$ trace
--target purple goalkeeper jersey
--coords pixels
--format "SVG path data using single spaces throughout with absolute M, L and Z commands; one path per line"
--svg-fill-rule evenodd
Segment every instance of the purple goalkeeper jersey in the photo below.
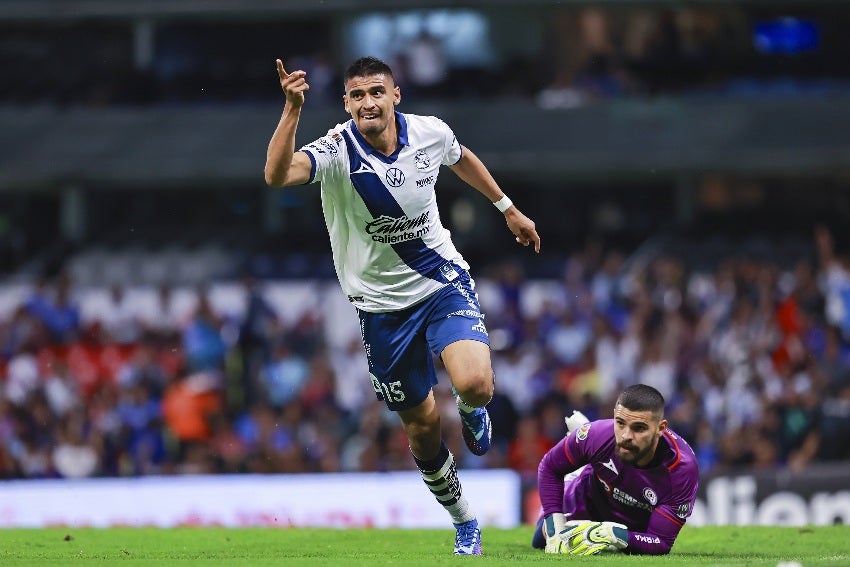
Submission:
M 619 522 L 629 527 L 628 553 L 661 554 L 669 552 L 681 528 L 692 511 L 699 482 L 698 466 L 693 450 L 683 439 L 669 429 L 663 431 L 653 459 L 645 468 L 622 462 L 617 456 L 613 419 L 604 419 L 585 424 L 557 443 L 542 459 L 538 468 L 538 487 L 544 515 L 565 512 L 569 520 L 578 519 Z M 565 475 L 584 467 L 575 478 L 564 479 Z

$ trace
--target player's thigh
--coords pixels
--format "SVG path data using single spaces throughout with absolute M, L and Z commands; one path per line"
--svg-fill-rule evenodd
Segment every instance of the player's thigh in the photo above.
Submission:
M 373 384 L 378 399 L 385 401 L 390 410 L 397 411 L 415 408 L 424 401 L 437 381 L 436 373 L 428 344 L 423 340 L 421 330 L 425 326 L 424 316 L 412 309 L 397 313 L 371 313 L 359 312 L 362 334 Z
M 456 389 L 460 391 L 474 390 L 492 396 L 493 382 L 493 375 L 490 349 L 489 345 L 478 340 L 470 339 L 462 339 L 454 342 L 446 346 L 441 353 L 441 359 Z
M 426 332 L 426 337 L 432 351 L 440 357 L 456 389 L 460 391 L 474 391 L 482 395 L 492 392 L 492 370 L 490 356 L 489 338 L 484 320 L 472 282 L 465 272 L 457 280 L 443 289 L 431 299 L 429 322 Z

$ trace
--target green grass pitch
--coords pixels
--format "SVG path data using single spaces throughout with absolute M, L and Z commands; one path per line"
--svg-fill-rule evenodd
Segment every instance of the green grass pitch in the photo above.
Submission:
M 153 528 L 64 528 L 0 530 L 0 563 L 3 567 L 60 565 L 65 566 L 127 566 L 142 565 L 162 567 L 179 566 L 299 566 L 303 565 L 366 566 L 422 566 L 457 565 L 460 561 L 490 566 L 562 562 L 577 565 L 724 567 L 739 566 L 850 566 L 850 526 L 789 528 L 769 527 L 695 527 L 685 526 L 671 554 L 664 556 L 640 556 L 610 555 L 590 557 L 550 556 L 529 548 L 532 527 L 510 529 L 484 528 L 483 533 L 484 557 L 456 557 L 451 554 L 454 530 L 260 528 L 256 529 L 200 528 L 157 529 Z

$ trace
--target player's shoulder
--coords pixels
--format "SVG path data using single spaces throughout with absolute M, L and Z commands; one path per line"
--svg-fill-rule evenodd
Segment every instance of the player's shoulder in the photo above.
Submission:
M 343 135 L 346 133 L 350 133 L 350 131 L 353 126 L 353 120 L 349 120 L 342 123 L 337 124 L 328 130 L 325 136 L 332 139 L 341 145 L 343 142 Z
M 312 154 L 328 154 L 332 157 L 347 154 L 347 146 L 345 141 L 345 137 L 350 135 L 347 131 L 349 127 L 349 123 L 341 123 L 328 130 L 325 135 L 302 147 L 301 150 Z
M 448 125 L 439 117 L 432 115 L 425 115 L 402 113 L 409 129 L 425 132 L 440 132 L 449 129 Z
M 590 421 L 585 423 L 575 430 L 576 441 L 583 441 L 588 438 L 596 442 L 600 442 L 609 439 L 614 439 L 613 419 L 598 419 L 600 420 Z
M 685 439 L 667 427 L 663 433 L 663 437 L 669 446 L 670 450 L 664 461 L 664 465 L 672 474 L 681 475 L 698 474 L 698 463 L 694 452 Z

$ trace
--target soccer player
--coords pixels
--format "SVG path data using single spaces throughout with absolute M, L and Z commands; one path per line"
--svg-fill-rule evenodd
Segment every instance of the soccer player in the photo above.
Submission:
M 456 249 L 440 219 L 434 190 L 441 165 L 445 165 L 495 204 L 518 243 L 540 250 L 540 238 L 532 221 L 521 212 L 502 191 L 480 159 L 457 141 L 451 129 L 438 118 L 396 112 L 402 95 L 389 66 L 377 58 L 365 57 L 353 62 L 344 73 L 343 106 L 352 119 L 331 128 L 326 135 L 295 152 L 296 129 L 309 87 L 305 71 L 286 72 L 280 59 L 276 61 L 278 77 L 286 99 L 281 118 L 268 146 L 264 180 L 273 187 L 320 182 L 323 209 L 339 283 L 359 315 L 361 332 L 375 394 L 399 415 L 414 459 L 428 488 L 450 515 L 456 528 L 455 555 L 481 555 L 481 536 L 476 517 L 462 493 L 454 458 L 442 438 L 439 413 L 431 387 L 438 383 L 431 352 L 440 356 L 451 380 L 461 418 L 464 439 L 472 454 L 484 455 L 491 443 L 491 422 L 485 406 L 495 391 L 488 336 L 467 262 Z
M 620 551 L 636 554 L 665 554 L 669 552 L 680 530 L 691 513 L 697 493 L 699 474 L 696 458 L 690 446 L 670 429 L 664 416 L 664 399 L 657 389 L 639 383 L 624 389 L 616 401 L 613 418 L 572 425 L 568 417 L 568 435 L 547 452 L 538 466 L 538 486 L 543 512 L 531 545 L 551 553 L 590 555 L 606 551 Z

